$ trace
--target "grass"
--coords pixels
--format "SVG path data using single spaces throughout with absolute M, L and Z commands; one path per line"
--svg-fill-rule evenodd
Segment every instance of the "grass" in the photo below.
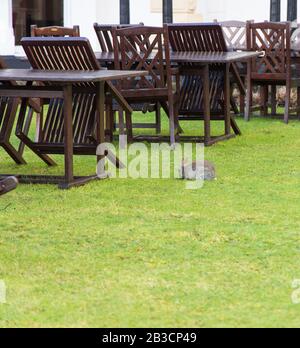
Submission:
M 196 191 L 186 191 L 184 182 L 177 180 L 146 180 L 118 179 L 92 183 L 84 187 L 67 191 L 60 191 L 54 186 L 21 186 L 15 191 L 0 198 L 0 278 L 5 281 L 7 288 L 7 304 L 0 304 L 0 327 L 300 327 L 300 307 L 291 303 L 292 281 L 300 278 L 300 247 L 299 243 L 300 221 L 300 122 L 292 121 L 287 127 L 281 121 L 255 118 L 249 123 L 238 120 L 244 136 L 206 148 L 206 159 L 215 162 L 219 180 L 206 183 L 203 189 Z M 23 173 L 62 173 L 63 158 L 58 157 L 59 167 L 49 170 L 29 150 L 25 156 L 29 165 L 21 169 Z M 76 158 L 76 171 L 81 174 L 95 172 L 94 158 Z M 1 150 L 1 172 L 20 172 Z M 197 122 L 185 127 L 188 134 L 196 131 Z

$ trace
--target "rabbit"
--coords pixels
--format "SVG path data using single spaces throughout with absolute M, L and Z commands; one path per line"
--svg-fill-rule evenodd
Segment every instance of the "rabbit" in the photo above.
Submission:
M 186 162 L 188 161 L 183 161 L 180 170 L 180 178 L 187 180 L 203 180 L 208 181 L 215 180 L 216 178 L 216 170 L 214 164 L 211 163 L 205 160 L 204 162 L 200 161 L 194 161 L 191 163 Z

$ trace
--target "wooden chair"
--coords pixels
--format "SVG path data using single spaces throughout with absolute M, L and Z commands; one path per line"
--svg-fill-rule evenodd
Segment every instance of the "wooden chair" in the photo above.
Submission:
M 245 22 L 243 21 L 230 20 L 228 21 L 221 21 L 215 20 L 215 23 L 221 25 L 226 43 L 228 51 L 243 51 L 247 50 L 246 28 L 247 22 L 253 23 L 253 20 Z M 247 73 L 247 63 L 237 63 L 236 67 L 241 78 L 245 85 Z M 240 94 L 240 113 L 244 115 L 245 109 L 245 95 Z
M 11 144 L 10 140 L 12 132 L 16 118 L 19 105 L 19 100 L 16 98 L 12 98 L 0 97 L 0 145 L 17 164 L 27 164 L 23 158 L 22 153 L 15 149 L 15 147 Z M 6 68 L 4 63 L 0 58 L 0 69 Z M 12 81 L 8 83 L 13 86 L 16 83 Z M 5 82 L 0 81 L 0 85 Z
M 247 22 L 241 21 L 232 20 L 230 21 L 221 21 L 215 20 L 215 23 L 221 25 L 226 43 L 228 51 L 243 51 L 247 50 L 246 29 Z M 255 21 L 248 21 L 253 23 Z
M 166 29 L 168 32 L 171 48 L 175 52 L 187 51 L 192 52 L 226 52 L 227 48 L 221 26 L 217 24 L 167 24 Z M 180 64 L 181 85 L 180 90 L 179 117 L 179 121 L 204 120 L 203 100 L 204 96 L 203 85 L 203 70 L 196 64 Z M 210 77 L 211 115 L 211 120 L 224 120 L 224 97 L 223 93 L 224 77 L 224 72 L 221 66 L 216 65 L 210 67 Z M 233 117 L 231 117 L 231 125 L 237 135 L 241 133 Z M 243 86 L 233 65 L 232 67 L 242 90 Z M 235 107 L 235 101 L 231 98 L 232 107 Z
M 56 26 L 43 27 L 39 27 L 36 25 L 31 25 L 31 37 L 80 37 L 80 28 L 77 24 L 71 28 Z M 39 140 L 42 131 L 43 115 L 43 107 L 47 101 L 39 99 L 33 99 L 37 110 L 36 115 L 36 140 Z M 27 117 L 25 126 L 24 131 L 28 133 L 29 131 L 34 113 L 34 109 L 30 108 Z M 22 155 L 24 153 L 25 145 L 22 141 L 19 147 L 19 151 Z
M 17 189 L 16 188 L 18 184 L 18 180 L 14 177 L 8 177 L 4 179 L 0 179 L 0 196 L 5 194 L 15 189 Z
M 124 29 L 134 27 L 141 27 L 145 25 L 142 23 L 137 24 L 121 25 L 102 25 L 95 22 L 94 27 L 100 46 L 102 52 L 114 53 L 113 30 Z M 149 123 L 133 123 L 132 127 L 134 128 L 155 129 L 157 135 L 161 133 L 161 105 L 158 103 L 154 103 L 140 104 L 136 103 L 131 105 L 133 110 L 138 112 L 142 112 L 145 114 L 148 112 L 155 112 L 155 122 Z M 109 118 L 114 121 L 116 112 L 119 112 L 119 125 L 114 123 L 113 128 L 120 128 L 120 132 L 123 133 L 125 128 L 124 120 L 120 111 L 116 109 L 116 104 L 112 102 L 113 115 Z M 104 67 L 110 69 L 114 69 L 114 63 L 107 63 Z M 134 42 L 131 43 L 134 45 Z M 118 45 L 120 44 L 118 41 Z
M 163 28 L 141 27 L 130 28 L 114 30 L 113 35 L 115 51 L 115 65 L 116 69 L 127 70 L 145 70 L 149 72 L 149 76 L 138 79 L 123 81 L 118 84 L 118 88 L 130 105 L 138 103 L 159 103 L 168 115 L 170 124 L 170 134 L 171 144 L 175 144 L 175 138 L 177 134 L 177 102 L 179 90 L 177 87 L 175 94 L 173 91 L 172 78 L 172 72 L 176 75 L 176 71 L 172 70 L 170 59 L 170 48 Z M 132 124 L 131 115 L 126 114 L 126 123 L 127 133 L 130 140 L 132 139 Z M 145 140 L 151 139 L 151 137 L 146 136 Z
M 26 38 L 22 39 L 21 43 L 33 69 L 44 70 L 87 71 L 101 70 L 88 39 L 84 38 L 77 38 L 69 37 L 67 38 L 55 37 L 49 38 Z M 97 126 L 96 115 L 96 97 L 95 85 L 91 83 L 84 84 L 74 84 L 73 105 L 74 154 L 85 155 L 95 155 L 97 146 L 96 137 L 96 130 Z M 63 107 L 63 101 L 60 99 L 52 98 L 49 102 L 48 110 L 43 125 L 39 140 L 31 140 L 24 131 L 25 110 L 21 109 L 17 125 L 17 136 L 38 156 L 48 165 L 55 165 L 55 163 L 49 156 L 49 154 L 64 154 Z M 131 109 L 124 99 L 110 82 L 106 83 L 107 92 L 113 95 L 127 112 L 130 113 Z
M 37 25 L 32 25 L 31 28 L 31 37 L 80 37 L 80 27 L 76 25 L 71 28 L 55 26 L 46 27 L 42 27 L 38 28 Z
M 110 25 L 103 25 L 98 23 L 94 23 L 94 29 L 98 39 L 100 46 L 102 52 L 114 53 L 114 49 L 113 34 L 114 29 L 124 29 L 132 27 L 137 27 L 144 26 L 144 24 L 142 23 L 136 24 Z
M 264 115 L 268 115 L 268 90 L 269 86 L 286 86 L 287 91 L 286 96 L 284 118 L 285 123 L 288 123 L 291 112 L 296 112 L 300 117 L 300 81 L 299 74 L 292 68 L 291 59 L 291 30 L 290 23 L 276 23 L 265 22 L 261 23 L 247 23 L 247 49 L 253 51 L 261 51 L 264 56 L 252 60 L 251 70 L 247 78 L 247 84 L 249 89 L 246 116 L 246 120 L 249 120 L 252 109 L 253 97 L 252 99 L 253 87 L 256 85 L 261 87 L 263 92 L 263 96 L 260 107 Z M 290 93 L 292 87 L 296 87 L 298 92 L 298 107 L 292 111 L 290 107 Z

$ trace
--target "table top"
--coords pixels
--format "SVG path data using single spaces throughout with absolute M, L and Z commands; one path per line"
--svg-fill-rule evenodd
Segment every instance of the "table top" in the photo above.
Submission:
M 206 52 L 175 52 L 171 54 L 171 62 L 184 63 L 186 62 L 191 63 L 203 63 L 207 64 L 210 63 L 214 64 L 221 63 L 232 63 L 246 60 L 260 56 L 262 52 L 210 52 L 212 53 Z
M 172 52 L 170 55 L 170 61 L 178 63 L 201 63 L 205 64 L 230 63 L 248 60 L 248 59 L 258 57 L 262 52 L 254 52 L 246 51 L 244 52 Z M 101 62 L 114 62 L 114 53 L 110 52 L 96 52 L 95 54 L 98 61 Z M 150 54 L 149 59 L 153 58 Z
M 142 76 L 147 76 L 149 72 L 143 71 L 128 71 L 110 70 L 88 71 L 48 71 L 29 69 L 0 69 L 0 81 L 27 81 L 50 82 L 79 83 L 90 82 L 96 82 L 109 81 Z

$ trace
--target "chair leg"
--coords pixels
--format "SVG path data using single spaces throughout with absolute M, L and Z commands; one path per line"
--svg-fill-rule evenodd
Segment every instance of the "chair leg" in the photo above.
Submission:
M 36 131 L 35 138 L 36 142 L 37 142 L 41 141 L 42 137 L 43 127 L 43 109 L 42 112 L 36 115 Z
M 126 136 L 125 128 L 124 117 L 124 111 L 121 109 L 120 108 L 118 112 L 119 116 L 119 130 L 120 146 L 123 150 L 124 149 L 126 145 L 124 141 L 124 136 Z
M 106 114 L 105 112 L 106 118 L 106 141 L 111 142 L 113 141 L 113 122 L 114 124 L 113 116 L 112 105 L 111 103 L 107 103 L 105 108 Z
M 2 143 L 1 145 L 8 154 L 15 162 L 15 163 L 19 165 L 23 165 L 27 164 L 25 160 L 23 158 L 21 154 L 9 143 Z
M 117 125 L 116 127 L 117 120 L 116 111 L 112 111 L 112 119 L 111 117 L 112 123 L 112 129 L 114 133 L 117 129 Z
M 231 120 L 231 126 L 235 134 L 240 136 L 241 134 L 242 136 L 242 133 L 236 121 L 232 115 Z
M 34 113 L 32 108 L 30 108 L 28 112 L 28 114 L 25 122 L 24 129 L 23 131 L 26 136 L 28 136 L 32 120 L 33 116 L 33 112 Z M 21 141 L 19 146 L 18 151 L 21 156 L 23 156 L 25 148 L 25 146 L 24 142 Z
M 284 121 L 287 125 L 289 121 L 290 102 L 290 86 L 291 85 L 287 84 L 286 89 L 286 97 L 285 106 Z
M 31 141 L 31 140 L 27 138 L 28 137 L 23 134 L 17 134 L 17 135 L 25 144 L 27 146 L 46 164 L 49 166 L 55 166 L 57 165 L 55 161 L 53 160 L 46 154 L 41 153 L 34 145 Z
M 169 103 L 168 101 L 169 109 L 169 119 L 170 137 L 170 142 L 172 147 L 174 147 L 176 143 L 175 134 L 175 125 L 176 119 L 175 114 L 174 103 L 173 98 L 169 98 Z
M 273 86 L 275 85 L 271 86 L 271 113 L 274 117 L 277 113 L 277 86 Z
M 245 96 L 241 94 L 240 95 L 240 114 L 243 115 L 245 114 Z
M 132 117 L 131 113 L 127 112 L 125 112 L 126 123 L 126 127 L 128 140 L 129 143 L 132 143 L 133 138 L 132 121 Z
M 248 80 L 246 96 L 246 106 L 245 113 L 244 117 L 245 121 L 250 121 L 250 114 L 251 112 L 253 99 L 252 96 L 253 91 L 252 90 L 252 84 L 251 80 Z
M 156 134 L 160 134 L 161 132 L 161 107 L 160 103 L 157 103 L 156 106 Z
M 118 112 L 119 114 L 119 133 L 120 135 L 124 135 L 125 133 L 125 129 L 124 116 L 124 112 L 121 108 Z
M 261 116 L 263 117 L 268 115 L 268 86 L 264 86 L 266 85 L 262 86 L 261 87 L 260 92 L 260 96 L 261 100 L 260 111 Z

